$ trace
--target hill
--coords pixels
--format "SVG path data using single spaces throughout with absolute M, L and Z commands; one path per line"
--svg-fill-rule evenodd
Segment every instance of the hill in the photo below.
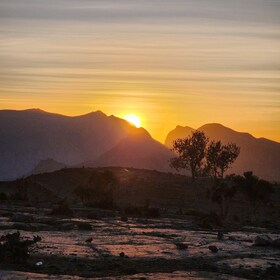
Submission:
M 190 186 L 186 189 L 186 177 L 181 175 L 166 173 L 151 170 L 128 168 L 112 167 L 104 168 L 66 168 L 50 173 L 32 175 L 26 178 L 8 182 L 0 182 L 0 193 L 5 193 L 19 197 L 33 205 L 41 204 L 50 205 L 63 201 L 75 206 L 79 205 L 79 200 L 76 194 L 75 190 L 80 188 L 87 184 L 91 176 L 108 171 L 112 172 L 117 180 L 118 189 L 115 197 L 119 205 L 143 206 L 148 200 L 153 206 L 167 207 L 171 206 L 176 208 L 183 207 L 187 200 L 192 207 L 193 203 L 191 194 L 194 190 L 194 186 Z
M 275 142 L 264 138 L 256 138 L 249 134 L 235 131 L 220 124 L 207 124 L 200 127 L 197 130 L 202 131 L 212 140 L 221 140 L 224 144 L 231 143 L 235 143 L 241 147 L 241 152 L 238 158 L 229 172 L 241 174 L 245 171 L 251 170 L 258 176 L 265 179 L 273 181 L 280 181 L 280 143 Z M 195 130 L 189 127 L 184 127 L 178 126 L 168 134 L 166 138 L 165 145 L 170 148 L 174 140 L 178 138 L 184 138 L 191 134 L 191 131 Z
M 0 194 L 6 194 L 11 200 L 14 198 L 28 205 L 52 207 L 56 204 L 62 201 L 70 206 L 79 208 L 85 206 L 79 194 L 82 194 L 84 188 L 90 188 L 87 197 L 94 192 L 94 197 L 98 196 L 97 189 L 101 194 L 103 189 L 107 189 L 106 184 L 107 180 L 97 181 L 101 174 L 106 174 L 111 173 L 115 179 L 115 190 L 113 193 L 113 198 L 118 209 L 128 207 L 133 208 L 147 205 L 164 209 L 175 209 L 176 211 L 181 208 L 188 209 L 196 209 L 207 213 L 210 209 L 217 210 L 216 206 L 207 197 L 209 181 L 204 179 L 199 180 L 196 184 L 191 183 L 191 178 L 182 175 L 143 169 L 112 167 L 104 167 L 102 168 L 65 168 L 54 172 L 29 176 L 30 177 L 9 182 L 0 182 Z M 245 201 L 243 196 L 239 195 L 234 198 L 232 211 L 242 216 L 248 209 L 248 201 Z M 275 186 L 271 204 L 265 206 L 266 211 L 274 211 L 277 215 L 279 206 L 280 192 L 279 186 Z M 105 208 L 110 205 L 104 204 L 102 205 L 85 205 L 87 206 Z M 106 183 L 100 188 L 100 182 Z M 99 181 L 98 185 L 94 184 Z M 274 208 L 270 206 L 274 204 Z
M 44 173 L 48 173 L 56 171 L 67 167 L 65 164 L 58 162 L 52 159 L 47 159 L 39 162 L 32 171 L 28 174 L 26 174 L 26 176 L 40 174 Z

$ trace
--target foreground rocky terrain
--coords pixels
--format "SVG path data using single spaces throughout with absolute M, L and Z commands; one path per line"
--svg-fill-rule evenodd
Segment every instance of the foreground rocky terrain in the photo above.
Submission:
M 104 279 L 279 279 L 280 269 L 280 255 L 279 244 L 280 232 L 257 227 L 221 228 L 206 229 L 199 226 L 194 217 L 168 213 L 162 214 L 160 218 L 127 217 L 116 211 L 108 211 L 89 208 L 74 209 L 73 215 L 69 216 L 50 215 L 52 209 L 27 207 L 20 205 L 2 204 L 0 208 L 0 236 L 19 230 L 23 238 L 32 239 L 34 235 L 38 235 L 43 239 L 34 245 L 26 262 L 15 264 L 3 261 L 0 265 L 0 279 L 81 279 L 85 278 Z

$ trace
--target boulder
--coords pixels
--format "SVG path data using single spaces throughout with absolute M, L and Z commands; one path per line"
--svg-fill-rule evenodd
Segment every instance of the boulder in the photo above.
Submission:
M 35 223 L 45 224 L 50 225 L 55 225 L 55 224 L 57 221 L 57 219 L 52 217 L 38 216 L 36 216 L 33 218 Z
M 10 227 L 13 229 L 21 230 L 26 231 L 32 231 L 32 228 L 30 224 L 28 223 L 15 223 Z
M 92 230 L 92 227 L 90 223 L 86 222 L 81 222 L 77 224 L 78 229 L 81 230 Z
M 122 223 L 123 222 L 127 222 L 128 221 L 128 217 L 126 215 L 122 215 L 121 218 Z
M 39 223 L 34 223 L 30 224 L 32 231 L 49 231 L 53 230 L 53 227 L 45 224 Z
M 219 240 L 223 240 L 224 239 L 224 235 L 223 232 L 218 232 L 217 235 L 217 239 Z
M 130 258 L 123 252 L 122 252 L 119 254 L 120 258 Z
M 272 245 L 272 246 L 276 248 L 280 248 L 280 238 L 273 240 Z
M 218 252 L 218 248 L 216 246 L 212 245 L 211 244 L 208 248 L 211 252 L 216 253 Z
M 184 243 L 176 242 L 178 243 L 174 243 L 178 250 L 184 250 L 188 249 L 188 245 Z
M 231 241 L 236 241 L 236 237 L 232 236 L 229 236 L 228 240 Z
M 271 246 L 273 241 L 270 236 L 266 235 L 260 235 L 256 236 L 256 237 L 254 241 L 254 246 Z
M 59 226 L 60 230 L 68 231 L 66 230 L 71 230 L 75 229 L 75 224 L 71 223 L 63 223 Z
M 11 221 L 13 222 L 24 223 L 32 223 L 33 221 L 33 217 L 31 215 L 16 213 L 11 217 Z

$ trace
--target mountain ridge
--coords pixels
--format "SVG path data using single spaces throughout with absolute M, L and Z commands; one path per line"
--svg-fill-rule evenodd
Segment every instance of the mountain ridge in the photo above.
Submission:
M 170 172 L 169 159 L 175 155 L 169 150 L 174 139 L 185 137 L 195 130 L 188 126 L 178 126 L 168 134 L 164 145 L 154 139 L 145 128 L 137 128 L 125 120 L 112 115 L 108 116 L 101 111 L 97 111 L 77 116 L 67 116 L 46 112 L 37 108 L 24 110 L 0 110 L 0 180 L 9 180 L 21 177 L 36 171 L 40 162 L 44 168 L 38 170 L 50 171 L 63 166 L 73 167 L 78 166 L 100 167 L 107 166 L 155 169 L 161 171 Z M 280 180 L 280 143 L 264 138 L 256 138 L 247 132 L 239 132 L 218 123 L 211 123 L 200 126 L 197 130 L 203 130 L 210 139 L 220 140 L 225 144 L 233 142 L 241 147 L 241 153 L 231 171 L 240 174 L 246 171 L 251 170 L 264 179 Z M 52 161 L 46 162 L 47 158 Z
M 33 170 L 39 162 L 49 159 L 59 162 L 68 166 L 74 166 L 78 164 L 96 159 L 119 143 L 120 140 L 140 130 L 127 121 L 112 115 L 108 116 L 100 111 L 92 112 L 88 114 L 72 117 L 51 113 L 36 109 L 31 109 L 27 110 L 0 110 L 0 157 L 1 161 L 0 170 L 0 180 L 9 180 L 21 177 Z M 149 133 L 143 128 L 139 129 L 146 133 L 147 137 L 151 137 Z
M 203 125 L 197 129 L 204 132 L 211 140 L 221 140 L 223 144 L 235 143 L 242 148 L 239 156 L 234 164 L 232 169 L 228 172 L 241 174 L 246 171 L 253 171 L 257 176 L 274 181 L 280 181 L 280 143 L 264 138 L 257 138 L 250 134 L 245 132 L 239 132 L 218 123 L 212 123 Z M 175 139 L 187 137 L 192 132 L 189 127 L 176 126 L 176 128 L 169 132 L 166 137 L 165 144 L 168 148 L 172 148 L 172 144 Z

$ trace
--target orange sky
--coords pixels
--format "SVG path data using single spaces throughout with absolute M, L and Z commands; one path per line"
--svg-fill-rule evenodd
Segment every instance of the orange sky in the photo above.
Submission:
M 176 0 L 172 1 L 146 0 L 119 0 L 117 6 L 114 0 L 69 1 L 61 0 L 40 1 L 28 0 L 0 1 L 0 109 L 17 109 L 36 108 L 68 115 L 76 115 L 98 110 L 121 117 L 130 114 L 138 115 L 142 120 L 142 124 L 158 141 L 164 141 L 167 133 L 177 125 L 186 125 L 196 128 L 206 123 L 219 122 L 236 130 L 249 132 L 255 136 L 269 138 L 280 142 L 280 39 L 279 2 L 271 0 L 243 0 L 229 1 L 211 0 L 211 6 L 207 0 Z

